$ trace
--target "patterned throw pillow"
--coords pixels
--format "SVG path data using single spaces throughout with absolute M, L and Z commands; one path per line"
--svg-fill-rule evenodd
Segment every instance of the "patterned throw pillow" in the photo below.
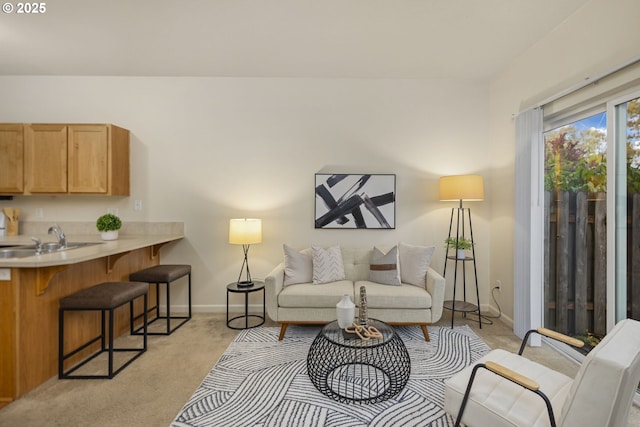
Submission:
M 312 246 L 313 272 L 313 284 L 319 284 L 337 281 L 345 279 L 345 274 L 343 261 L 341 251 L 339 246 L 335 246 L 325 249 L 316 246 Z
M 312 252 L 310 248 L 299 251 L 285 244 L 283 245 L 284 253 L 284 286 L 305 283 L 311 283 L 313 278 L 313 269 Z
M 425 287 L 426 274 L 432 257 L 435 251 L 434 245 L 429 247 L 410 245 L 401 242 L 398 246 L 399 250 L 399 254 L 401 277 L 401 282 L 421 287 Z
M 398 268 L 399 259 L 398 254 L 398 247 L 395 246 L 385 254 L 375 246 L 371 254 L 369 279 L 370 281 L 387 285 L 400 286 L 400 272 Z

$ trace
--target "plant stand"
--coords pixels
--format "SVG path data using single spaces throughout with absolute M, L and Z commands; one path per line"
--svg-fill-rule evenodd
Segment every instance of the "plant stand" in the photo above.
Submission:
M 471 256 L 466 256 L 460 259 L 455 252 L 449 256 L 449 246 L 447 246 L 447 252 L 443 275 L 446 279 L 447 266 L 450 262 L 454 261 L 454 267 L 453 300 L 444 301 L 444 308 L 452 311 L 451 326 L 453 328 L 455 313 L 460 311 L 465 318 L 468 313 L 473 313 L 477 312 L 479 320 L 479 327 L 482 328 L 482 319 L 480 311 L 479 291 L 478 284 L 474 241 L 473 236 L 470 208 L 462 208 L 462 199 L 458 208 L 452 208 L 449 231 L 449 239 L 455 238 L 457 242 L 458 238 L 465 238 L 466 224 L 467 222 L 471 243 Z M 467 301 L 466 265 L 469 261 L 473 264 L 473 271 L 475 282 L 476 300 L 476 304 Z M 458 278 L 458 263 L 462 263 L 462 300 L 456 300 L 456 294 Z M 454 231 L 453 225 L 454 215 L 456 218 L 456 227 Z

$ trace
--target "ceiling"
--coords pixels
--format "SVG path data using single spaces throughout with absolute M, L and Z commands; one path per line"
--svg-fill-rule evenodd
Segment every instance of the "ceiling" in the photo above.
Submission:
M 0 13 L 0 75 L 89 75 L 168 76 L 294 77 L 307 78 L 452 78 L 488 80 L 590 0 L 49 0 L 43 14 Z

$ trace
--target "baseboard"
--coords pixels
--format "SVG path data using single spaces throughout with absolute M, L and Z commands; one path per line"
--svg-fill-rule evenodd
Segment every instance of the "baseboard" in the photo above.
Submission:
M 226 313 L 226 305 L 214 304 L 209 304 L 207 305 L 193 305 L 191 310 L 195 313 Z M 491 316 L 496 316 L 500 314 L 497 309 L 489 305 L 481 305 L 481 310 L 484 314 L 488 312 Z M 229 306 L 229 312 L 235 313 L 240 312 L 244 312 L 244 304 L 233 304 Z M 499 320 L 508 326 L 513 329 L 513 319 L 510 318 L 501 313 Z M 187 305 L 177 305 L 172 307 L 172 311 L 176 313 L 184 313 L 188 311 Z M 262 304 L 249 304 L 249 312 L 262 312 Z M 166 306 L 161 306 L 161 312 L 166 312 Z
M 191 310 L 195 313 L 226 313 L 227 309 L 226 305 L 215 304 L 217 305 L 193 305 Z M 229 313 L 243 313 L 245 309 L 244 304 L 230 304 L 229 307 Z M 248 308 L 250 313 L 254 313 L 258 312 L 262 313 L 263 307 L 261 304 L 249 304 Z M 177 306 L 179 308 L 181 307 Z
M 510 327 L 512 330 L 513 328 L 513 319 L 509 318 L 509 317 L 504 315 L 504 313 L 500 313 L 495 307 L 488 305 L 481 305 L 481 309 L 483 313 L 487 313 L 487 312 L 492 316 L 496 316 L 500 315 L 500 317 L 496 320 L 498 320 Z

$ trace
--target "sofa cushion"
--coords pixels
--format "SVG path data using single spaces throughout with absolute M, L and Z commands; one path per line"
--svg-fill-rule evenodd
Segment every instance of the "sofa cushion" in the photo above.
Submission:
M 398 267 L 399 260 L 398 257 L 398 249 L 396 245 L 392 249 L 385 253 L 376 247 L 374 247 L 371 254 L 369 280 L 378 283 L 387 285 L 400 286 L 400 273 Z
M 405 309 L 428 309 L 432 307 L 432 299 L 430 294 L 423 288 L 407 284 L 402 284 L 398 286 L 390 286 L 369 281 L 357 281 L 354 285 L 354 290 L 356 297 L 355 302 L 358 307 L 359 303 L 360 286 L 365 286 L 366 291 L 367 305 L 370 308 Z
M 312 252 L 310 248 L 307 248 L 299 251 L 293 247 L 283 244 L 284 254 L 284 286 L 303 283 L 310 283 L 313 278 L 313 269 Z
M 427 247 L 411 245 L 402 242 L 398 245 L 399 253 L 401 282 L 417 286 L 424 287 L 425 283 L 426 275 L 430 262 L 435 250 L 434 246 Z
M 334 307 L 341 299 L 343 295 L 347 294 L 353 299 L 353 282 L 345 280 L 323 284 L 321 287 L 310 283 L 291 286 L 282 289 L 278 296 L 278 304 L 280 307 L 293 308 L 319 308 Z
M 345 273 L 345 279 L 353 281 L 362 280 L 368 280 L 369 276 L 371 255 L 371 248 L 364 248 L 342 247 L 341 248 Z
M 341 251 L 339 246 L 333 246 L 326 249 L 312 245 L 313 277 L 313 284 L 321 284 L 328 283 L 345 279 L 345 274 L 343 261 Z

